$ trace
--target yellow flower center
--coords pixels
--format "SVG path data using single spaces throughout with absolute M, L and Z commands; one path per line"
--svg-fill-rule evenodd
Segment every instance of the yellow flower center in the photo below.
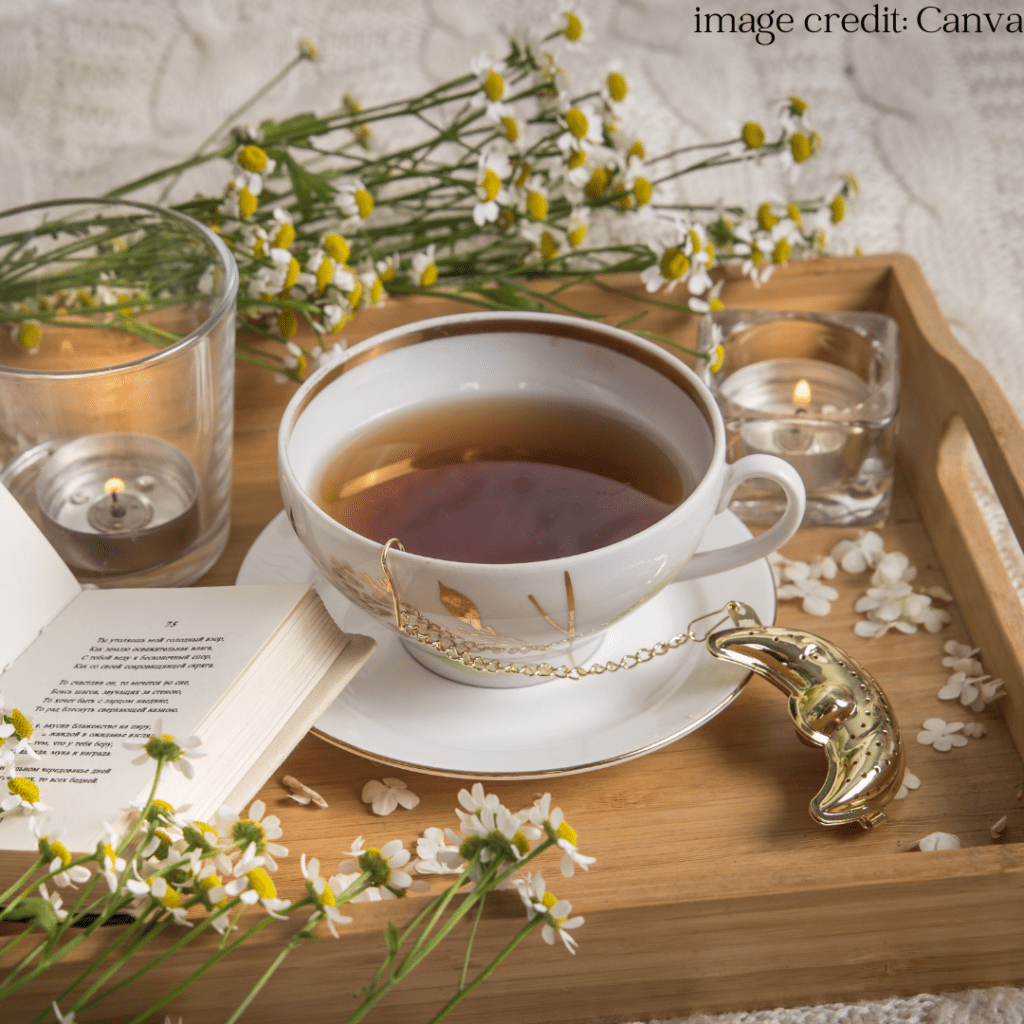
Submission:
M 546 218 L 549 208 L 548 200 L 543 194 L 537 191 L 532 191 L 528 194 L 527 201 L 527 209 L 530 216 L 536 220 L 542 220 Z
M 802 114 L 808 110 L 808 103 L 798 96 L 792 95 L 789 99 L 791 110 L 794 114 Z
M 705 247 L 705 251 L 708 256 L 707 268 L 709 269 L 714 266 L 716 258 L 716 252 L 714 243 L 709 241 Z
M 520 133 L 519 126 L 514 117 L 508 116 L 502 116 L 501 122 L 507 141 L 514 142 L 518 140 Z
M 691 247 L 691 252 L 695 254 L 699 252 L 702 246 L 701 237 L 697 231 L 691 228 L 688 233 Z
M 494 201 L 501 188 L 501 181 L 498 175 L 491 169 L 486 169 L 480 183 L 481 188 L 486 201 Z
M 383 283 L 380 277 L 375 277 L 370 290 L 370 303 L 373 305 L 377 305 L 381 300 L 384 292 Z
M 620 102 L 626 97 L 628 90 L 627 82 L 621 74 L 613 71 L 607 77 L 607 85 L 609 94 L 613 100 Z
M 570 245 L 574 248 L 578 247 L 582 244 L 586 237 L 588 227 L 586 223 L 582 223 L 568 232 L 568 238 Z
M 619 197 L 617 203 L 622 210 L 629 210 L 633 204 L 633 198 L 624 185 L 620 184 L 615 187 L 615 192 Z
M 636 156 L 644 160 L 646 152 L 644 145 L 640 140 L 635 140 L 627 153 L 627 157 Z
M 797 224 L 800 224 L 801 220 L 801 212 L 794 202 L 787 205 L 787 216 Z
M 831 204 L 831 217 L 832 223 L 838 224 L 842 221 L 845 215 L 845 203 L 844 199 L 841 195 L 837 195 L 833 200 Z
M 518 850 L 520 854 L 524 855 L 529 852 L 529 842 L 521 830 L 518 829 L 510 841 L 512 846 Z
M 299 53 L 304 59 L 311 60 L 316 60 L 319 55 L 319 49 L 310 37 L 305 36 L 300 40 L 299 49 Z
M 583 33 L 583 25 L 581 20 L 578 15 L 571 11 L 563 11 L 566 22 L 564 33 L 567 39 L 574 42 L 579 40 Z
M 160 843 L 168 847 L 172 845 L 172 841 L 169 835 L 164 831 L 159 829 L 154 831 L 154 836 L 159 839 Z
M 586 160 L 586 153 L 581 150 L 573 149 L 570 154 L 567 160 L 567 165 L 570 169 L 574 169 L 583 165 Z
M 18 343 L 24 348 L 30 350 L 37 348 L 40 344 L 42 339 L 42 328 L 40 322 L 35 320 L 29 320 L 22 323 L 19 327 L 17 334 Z
M 751 121 L 744 124 L 741 134 L 742 139 L 747 148 L 752 149 L 757 149 L 763 146 L 765 139 L 763 128 L 756 122 Z
M 337 263 L 342 264 L 346 263 L 350 254 L 350 248 L 345 238 L 338 234 L 334 233 L 330 233 L 323 239 L 323 248 Z
M 715 347 L 712 353 L 708 365 L 710 372 L 715 373 L 720 370 L 724 362 L 724 347 L 720 344 Z M 712 308 L 716 308 L 714 303 L 718 303 L 718 308 L 723 308 L 720 300 L 714 299 L 711 304 Z
M 600 167 L 595 169 L 585 188 L 586 195 L 591 198 L 597 198 L 605 192 L 609 183 L 609 172 L 604 168 Z
M 438 277 L 438 269 L 435 263 L 430 263 L 423 271 L 420 278 L 420 285 L 423 287 L 428 287 L 434 284 Z
M 638 206 L 646 205 L 651 199 L 653 190 L 651 182 L 647 179 L 643 177 L 638 177 L 635 182 L 633 190 Z
M 496 101 L 500 100 L 504 92 L 505 84 L 503 76 L 493 68 L 489 72 L 484 82 L 484 89 L 488 97 L 492 101 Z
M 365 189 L 358 189 L 354 194 L 354 198 L 358 209 L 359 215 L 362 219 L 368 219 L 374 208 L 374 201 L 372 195 Z
M 258 206 L 258 199 L 247 187 L 243 187 L 239 194 L 239 214 L 242 219 L 246 219 L 251 216 L 256 210 Z
M 498 226 L 504 230 L 507 230 L 514 226 L 515 222 L 515 212 L 509 209 L 502 209 L 497 220 Z
M 581 139 L 586 136 L 589 126 L 588 118 L 582 111 L 577 108 L 572 108 L 565 114 L 565 120 L 570 131 L 576 139 Z
M 301 269 L 299 262 L 295 257 L 292 257 L 289 264 L 288 269 L 282 287 L 287 289 L 294 285 L 300 273 Z
M 541 236 L 540 248 L 543 259 L 548 260 L 554 259 L 558 254 L 558 245 L 556 240 L 550 232 L 546 231 Z
M 804 162 L 811 156 L 812 150 L 811 140 L 803 133 L 797 133 L 794 134 L 790 140 L 791 151 L 795 162 L 800 163 Z
M 660 261 L 660 270 L 663 277 L 668 280 L 676 280 L 683 276 L 689 268 L 689 260 L 678 247 L 671 247 L 664 252 Z
M 337 902 L 330 885 L 325 883 L 323 890 L 319 895 L 319 899 L 324 906 L 337 907 Z
M 268 163 L 268 158 L 266 153 L 258 145 L 250 144 L 245 146 L 239 151 L 237 158 L 239 165 L 246 170 L 255 173 L 260 173 L 265 169 Z
M 558 903 L 558 898 L 553 894 L 546 891 L 541 899 L 541 903 L 549 910 Z
M 32 781 L 28 779 L 20 777 L 16 777 L 9 780 L 7 784 L 10 793 L 18 796 L 30 803 L 36 803 L 39 799 L 39 790 L 37 785 Z
M 388 282 L 394 279 L 396 271 L 394 264 L 388 264 L 388 265 L 381 275 L 381 280 L 384 282 Z
M 349 301 L 350 305 L 353 310 L 357 307 L 362 296 L 363 287 L 361 281 L 357 280 L 349 296 Z
M 59 858 L 64 866 L 70 864 L 72 857 L 70 853 L 63 844 L 56 840 L 49 841 L 50 848 L 54 856 Z
M 556 836 L 567 840 L 575 847 L 578 843 L 578 837 L 576 831 L 564 819 L 556 831 Z
M 102 848 L 102 854 L 105 860 L 108 861 L 111 868 L 115 864 L 117 857 L 116 852 L 111 844 L 107 843 Z
M 160 799 L 154 799 L 152 802 L 152 809 L 160 814 L 169 815 L 174 815 L 174 808 L 172 804 Z
M 719 298 L 715 297 L 710 300 L 709 305 L 711 311 L 719 311 L 725 308 L 724 304 Z M 717 359 L 717 364 L 719 368 L 724 360 L 724 348 L 718 345 L 718 349 L 721 350 L 721 357 Z M 714 365 L 712 368 L 714 373 L 715 368 Z
M 10 716 L 11 722 L 14 727 L 16 734 L 22 739 L 29 739 L 33 734 L 34 730 L 32 725 L 24 714 L 18 709 L 14 707 Z
M 212 874 L 200 880 L 205 890 L 210 891 L 223 883 L 217 874 Z
M 257 867 L 247 873 L 247 878 L 252 889 L 257 892 L 261 899 L 274 898 L 277 896 L 277 890 L 268 872 L 262 867 Z
M 291 309 L 286 309 L 279 312 L 277 319 L 279 328 L 284 338 L 289 339 L 294 336 L 298 329 L 298 317 L 296 311 Z
M 334 261 L 329 256 L 325 256 L 321 262 L 316 272 L 316 277 L 318 293 L 322 293 L 330 283 L 333 278 L 335 267 Z
M 168 885 L 164 894 L 159 900 L 162 905 L 169 909 L 177 909 L 181 904 L 181 896 L 174 888 Z
M 760 249 L 755 244 L 751 248 L 750 259 L 755 267 L 759 267 L 763 259 L 763 255 Z
M 267 254 L 266 245 L 264 239 L 257 237 L 254 242 L 253 249 L 254 255 L 258 258 L 262 258 Z
M 843 176 L 845 182 L 855 195 L 859 195 L 860 191 L 859 180 L 852 174 L 847 174 Z
M 817 152 L 821 148 L 822 142 L 819 132 L 813 131 L 810 136 L 811 150 L 812 154 Z
M 289 223 L 283 223 L 275 236 L 272 244 L 275 247 L 288 249 L 295 240 L 296 234 L 295 229 L 293 225 Z
M 758 223 L 762 230 L 768 231 L 778 223 L 779 219 L 773 212 L 770 203 L 765 202 L 760 205 L 757 212 L 757 217 Z
M 518 188 L 523 186 L 529 177 L 531 170 L 531 166 L 528 162 L 524 162 L 521 167 L 515 179 L 515 186 Z
M 814 235 L 814 241 L 815 251 L 819 254 L 823 254 L 825 250 L 827 241 L 827 232 L 820 230 Z
M 791 245 L 787 240 L 781 239 L 776 245 L 772 254 L 772 259 L 775 264 L 781 264 L 787 261 L 791 253 Z

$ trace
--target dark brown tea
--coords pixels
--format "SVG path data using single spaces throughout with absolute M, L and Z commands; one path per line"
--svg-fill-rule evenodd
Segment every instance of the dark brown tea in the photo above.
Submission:
M 655 443 L 628 422 L 581 407 L 549 400 L 510 398 L 469 400 L 393 417 L 352 441 L 331 458 L 314 492 L 319 507 L 348 528 L 382 544 L 392 537 L 399 538 L 407 551 L 428 557 L 465 562 L 508 563 L 553 559 L 603 547 L 642 531 L 672 511 L 686 497 L 686 487 L 677 467 Z

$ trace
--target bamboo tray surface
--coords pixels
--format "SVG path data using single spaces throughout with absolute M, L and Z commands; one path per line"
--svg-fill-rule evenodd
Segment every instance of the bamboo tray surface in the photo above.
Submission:
M 919 573 L 915 588 L 943 583 L 957 596 L 944 631 L 864 640 L 853 634 L 853 602 L 868 586 L 868 576 L 839 575 L 831 584 L 841 592 L 828 618 L 809 617 L 793 602 L 779 603 L 778 622 L 819 632 L 846 649 L 876 676 L 894 706 L 919 789 L 887 807 L 890 819 L 874 830 L 819 827 L 806 806 L 825 778 L 825 755 L 797 742 L 782 694 L 756 676 L 733 705 L 696 733 L 638 760 L 583 775 L 485 785 L 515 811 L 549 790 L 579 835 L 580 850 L 598 858 L 592 870 L 563 880 L 553 855 L 539 861 L 549 887 L 586 917 L 575 959 L 532 936 L 451 1019 L 518 1023 L 617 1020 L 906 994 L 927 990 L 1024 982 L 1024 807 L 1016 795 L 1024 776 L 1024 673 L 1012 639 L 1024 635 L 1024 614 L 966 484 L 966 456 L 972 436 L 1019 537 L 1024 535 L 1024 432 L 992 378 L 952 337 L 913 261 L 900 255 L 816 261 L 784 269 L 760 290 L 731 277 L 722 296 L 729 307 L 804 310 L 881 310 L 899 321 L 905 356 L 898 473 L 892 516 L 882 530 L 887 550 L 904 550 Z M 320 858 L 322 874 L 333 873 L 357 835 L 373 846 L 400 837 L 410 848 L 429 825 L 454 826 L 459 782 L 380 766 L 308 736 L 259 795 L 281 820 L 291 854 L 277 876 L 282 896 L 300 894 L 299 852 Z M 384 953 L 379 930 L 390 917 L 400 926 L 421 906 L 416 897 L 397 903 L 355 906 L 343 939 L 301 946 L 243 1019 L 255 1021 L 344 1019 L 354 989 L 367 981 Z M 228 548 L 203 584 L 232 584 L 248 547 L 281 507 L 276 474 L 276 429 L 293 386 L 280 386 L 261 371 L 238 364 L 232 532 Z M 461 967 L 462 939 L 439 952 L 367 1017 L 372 1021 L 426 1021 L 449 998 Z M 979 715 L 936 696 L 949 673 L 940 663 L 947 639 L 979 644 L 986 671 L 1005 680 L 1008 696 Z M 218 968 L 219 987 L 203 986 L 170 1006 L 190 1023 L 221 1020 L 279 948 L 263 934 L 233 966 Z M 417 298 L 360 315 L 345 336 L 349 343 L 404 322 L 466 307 Z M 524 914 L 517 894 L 500 892 L 489 902 L 478 939 L 480 967 L 515 931 Z M 379 819 L 359 799 L 366 780 L 399 774 L 421 798 L 418 808 Z M 985 724 L 989 734 L 944 754 L 916 743 L 916 733 L 929 717 Z M 643 308 L 627 297 L 590 286 L 559 295 L 622 321 Z M 784 548 L 785 555 L 810 560 L 857 531 L 807 527 Z M 658 307 L 641 325 L 694 344 L 694 317 Z M 326 796 L 328 810 L 295 805 L 279 781 L 290 773 Z M 907 847 L 936 829 L 960 836 L 961 850 L 923 853 Z M 297 977 L 341 978 L 295 995 Z M 160 979 L 168 984 L 191 968 L 190 953 Z M 89 959 L 108 938 L 98 936 L 72 959 Z M 1004 838 L 993 842 L 988 829 L 1006 814 Z M 545 714 L 544 685 L 537 687 L 537 715 Z M 109 1020 L 128 1019 L 111 1006 Z

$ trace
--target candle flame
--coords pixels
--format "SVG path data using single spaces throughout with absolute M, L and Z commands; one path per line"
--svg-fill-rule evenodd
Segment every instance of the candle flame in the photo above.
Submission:
M 800 379 L 794 387 L 792 397 L 793 404 L 799 407 L 805 408 L 811 403 L 812 395 L 809 383 L 806 379 Z
M 107 480 L 104 485 L 104 490 L 106 494 L 111 495 L 120 494 L 125 488 L 124 480 L 114 477 Z

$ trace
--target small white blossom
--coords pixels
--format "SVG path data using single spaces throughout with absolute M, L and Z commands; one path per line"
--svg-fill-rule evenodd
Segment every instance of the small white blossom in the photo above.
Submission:
M 361 796 L 363 802 L 371 805 L 372 812 L 381 816 L 390 814 L 399 806 L 410 810 L 416 807 L 420 801 L 419 797 L 414 794 L 403 780 L 395 778 L 386 778 L 382 781 L 372 780 L 364 785 Z
M 447 844 L 444 831 L 436 827 L 429 827 L 417 841 L 417 861 L 414 866 L 419 874 L 439 874 L 460 873 L 461 867 L 452 863 L 452 854 L 456 855 L 453 859 L 461 863 L 458 857 L 458 847 Z M 449 859 L 443 860 L 439 859 L 442 853 L 446 853 Z
M 831 557 L 849 574 L 861 574 L 869 568 L 875 568 L 884 554 L 884 541 L 880 534 L 874 531 L 861 532 L 856 540 L 844 540 L 835 545 L 830 553 Z
M 967 745 L 968 739 L 962 734 L 965 723 L 960 722 L 948 723 L 939 718 L 928 718 L 923 724 L 923 729 L 917 735 L 917 740 L 920 744 L 933 747 L 939 751 L 945 752 L 950 750 L 953 746 L 962 747 Z

